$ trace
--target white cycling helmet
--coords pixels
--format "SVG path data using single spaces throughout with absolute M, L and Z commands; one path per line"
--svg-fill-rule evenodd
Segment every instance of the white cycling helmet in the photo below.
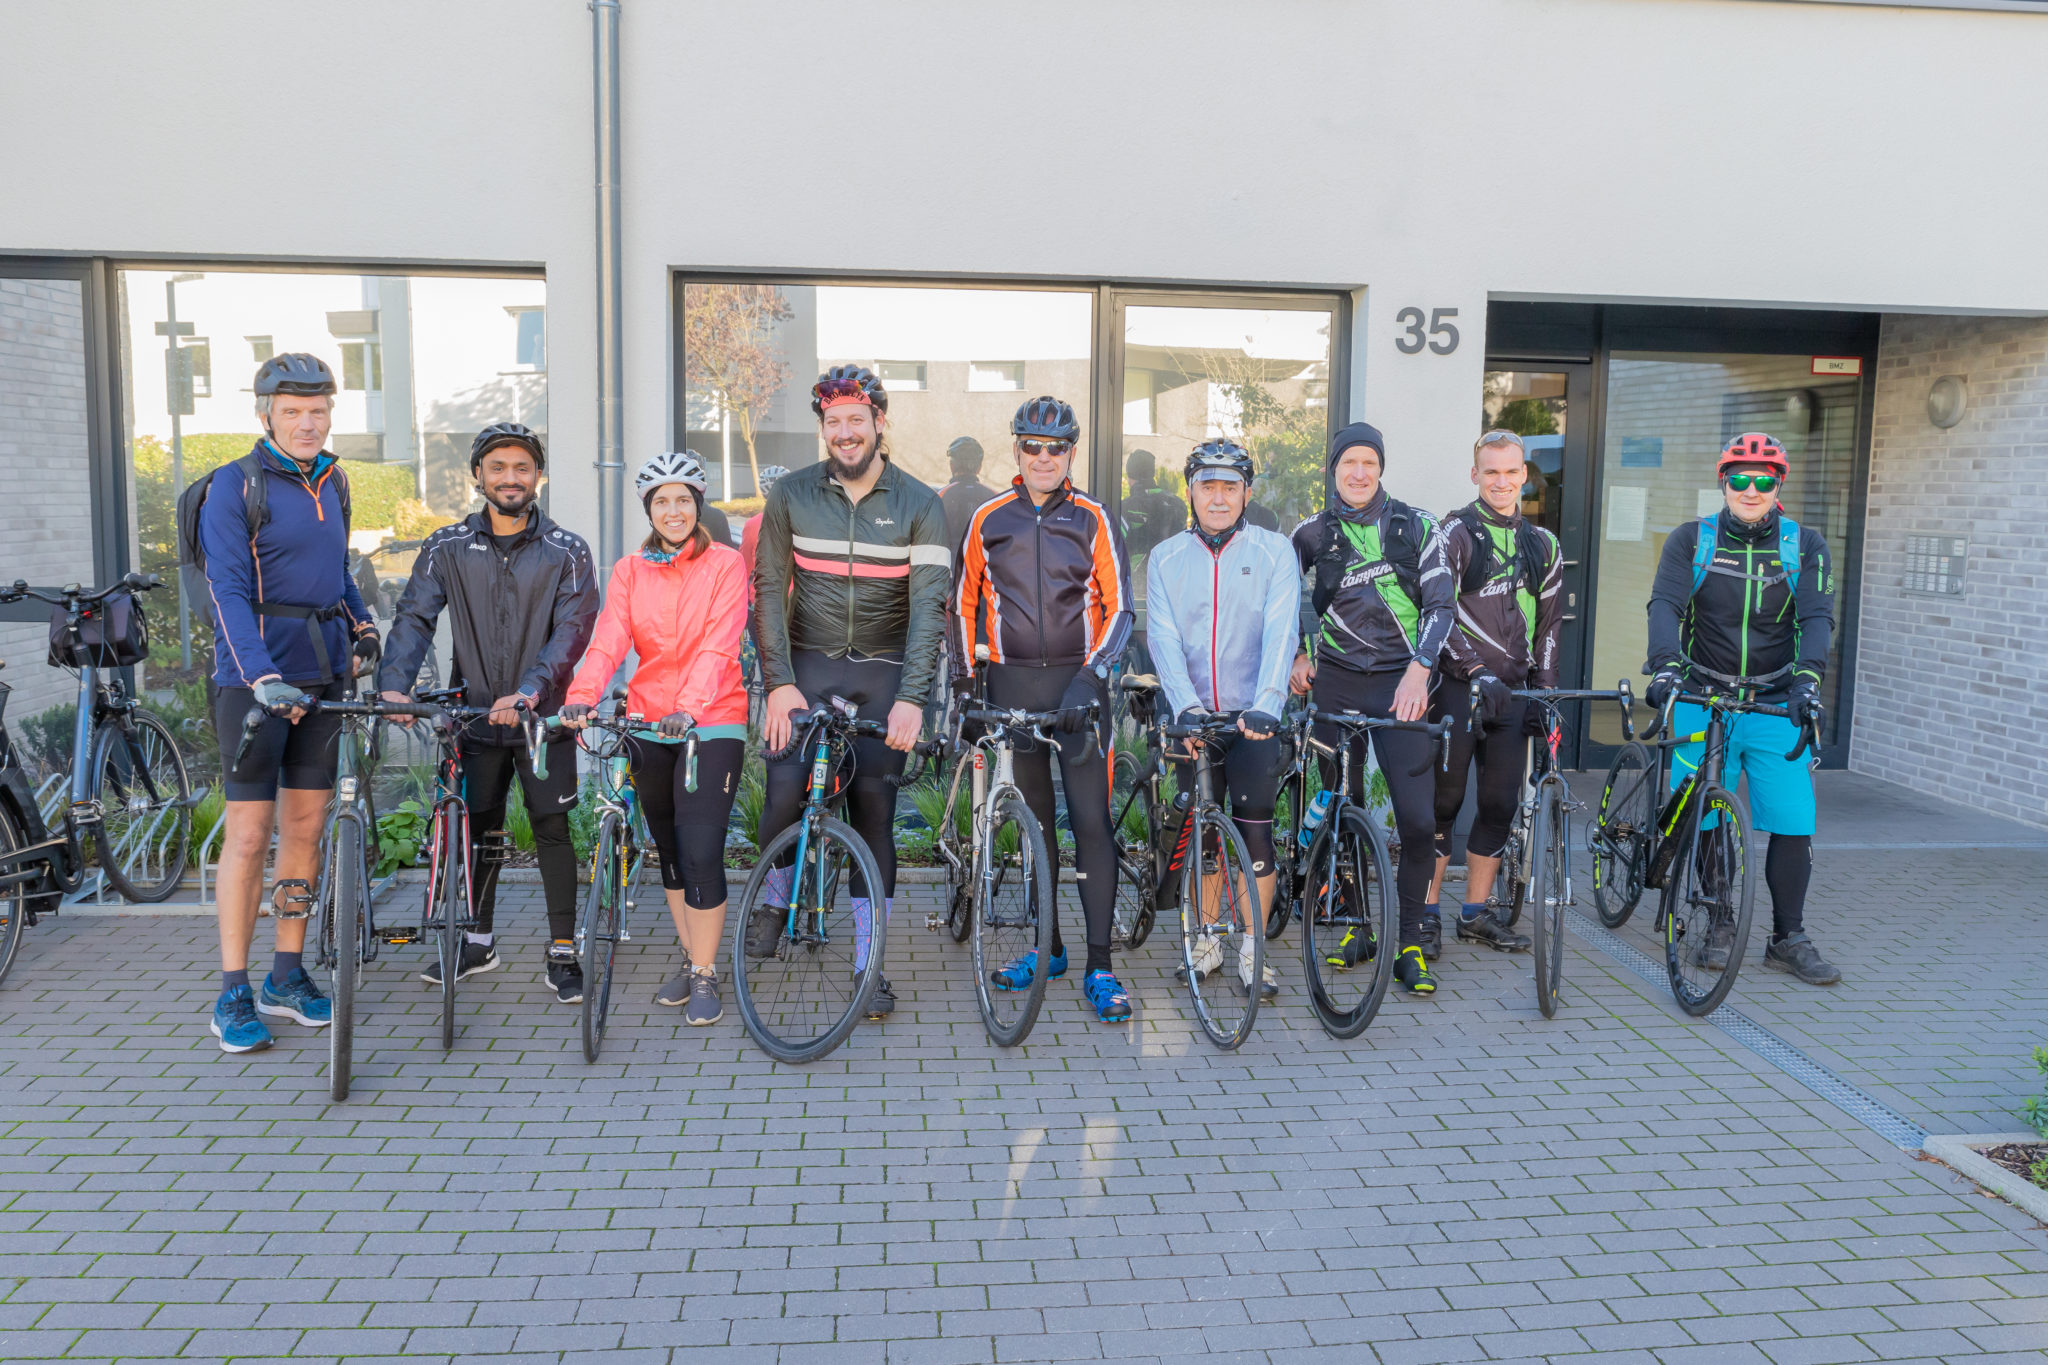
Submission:
M 662 453 L 651 457 L 641 465 L 635 476 L 635 492 L 645 505 L 652 491 L 663 485 L 680 482 L 694 489 L 701 495 L 708 493 L 708 478 L 703 464 L 691 453 L 682 451 Z

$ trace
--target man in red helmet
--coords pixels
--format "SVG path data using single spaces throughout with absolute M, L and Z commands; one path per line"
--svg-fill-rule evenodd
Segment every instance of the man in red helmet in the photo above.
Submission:
M 1778 505 L 1790 465 L 1782 444 L 1763 433 L 1744 433 L 1726 445 L 1716 467 L 1725 507 L 1715 514 L 1677 528 L 1666 541 L 1649 605 L 1648 701 L 1660 709 L 1674 691 L 1707 689 L 1791 709 L 1792 718 L 1750 714 L 1730 714 L 1724 785 L 1747 773 L 1749 804 L 1756 827 L 1770 835 L 1765 872 L 1773 903 L 1774 931 L 1764 953 L 1765 965 L 1813 985 L 1834 985 L 1841 979 L 1804 932 L 1803 908 L 1811 870 L 1816 798 L 1806 763 L 1786 761 L 1807 721 L 1823 714 L 1819 692 L 1832 639 L 1834 579 L 1828 546 L 1819 531 L 1793 522 Z M 1703 949 L 1702 967 L 1723 969 L 1734 928 L 1717 929 Z M 1703 709 L 1681 704 L 1673 717 L 1678 733 L 1696 733 L 1707 728 Z M 1675 782 L 1697 769 L 1703 744 L 1680 747 L 1672 767 Z

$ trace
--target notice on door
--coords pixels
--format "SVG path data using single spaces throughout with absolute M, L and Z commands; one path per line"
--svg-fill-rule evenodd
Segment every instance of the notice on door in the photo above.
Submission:
M 1647 488 L 1643 486 L 1610 485 L 1606 520 L 1605 539 L 1609 541 L 1641 541 L 1644 537 L 1647 508 Z
M 1811 358 L 1811 371 L 1812 375 L 1843 376 L 1859 376 L 1862 372 L 1862 357 L 1846 356 L 1816 356 Z

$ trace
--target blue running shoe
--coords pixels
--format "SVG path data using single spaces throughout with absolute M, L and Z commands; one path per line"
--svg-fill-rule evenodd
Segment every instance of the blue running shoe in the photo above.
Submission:
M 1000 989 L 1006 991 L 1026 990 L 1031 986 L 1036 967 L 1037 949 L 1022 955 L 991 975 L 991 981 Z M 1056 978 L 1064 975 L 1068 967 L 1067 956 L 1063 953 L 1049 957 L 1048 978 Z
M 289 1018 L 302 1025 L 316 1028 L 328 1026 L 332 1019 L 331 1004 L 317 989 L 304 968 L 294 969 L 281 986 L 276 984 L 266 975 L 255 1005 L 257 1011 L 262 1014 Z
M 1088 974 L 1082 985 L 1084 996 L 1095 1009 L 1101 1022 L 1118 1022 L 1129 1019 L 1132 1012 L 1129 996 L 1109 971 L 1099 969 Z
M 221 994 L 216 1002 L 210 1023 L 211 1031 L 220 1041 L 221 1050 L 228 1053 L 246 1053 L 271 1047 L 273 1040 L 270 1031 L 257 1016 L 254 997 L 250 987 L 241 985 Z

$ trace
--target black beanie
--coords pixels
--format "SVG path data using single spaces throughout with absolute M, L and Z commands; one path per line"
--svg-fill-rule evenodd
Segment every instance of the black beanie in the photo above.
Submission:
M 1343 426 L 1332 436 L 1326 468 L 1333 470 L 1344 451 L 1354 446 L 1364 445 L 1374 450 L 1379 456 L 1382 473 L 1387 465 L 1383 438 L 1378 429 L 1364 422 L 1355 422 Z

